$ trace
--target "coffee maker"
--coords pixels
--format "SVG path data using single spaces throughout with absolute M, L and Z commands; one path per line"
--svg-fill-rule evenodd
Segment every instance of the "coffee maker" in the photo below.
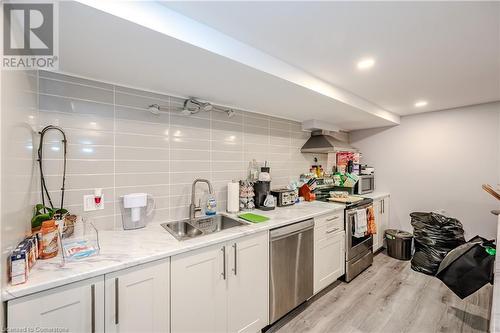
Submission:
M 261 171 L 259 175 L 259 180 L 255 182 L 254 186 L 255 200 L 255 207 L 262 210 L 271 210 L 275 208 L 274 200 L 270 203 L 266 202 L 266 198 L 270 195 L 271 184 L 270 173 L 270 169 L 271 168 L 267 167 L 267 161 L 265 166 L 261 168 Z
M 263 209 L 261 208 L 264 207 L 264 202 L 267 196 L 270 192 L 270 181 L 258 181 L 254 183 L 255 203 L 255 207 L 259 209 Z

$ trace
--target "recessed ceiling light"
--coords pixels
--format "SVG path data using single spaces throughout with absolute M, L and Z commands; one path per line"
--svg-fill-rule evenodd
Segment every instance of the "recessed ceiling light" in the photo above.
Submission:
M 422 101 L 424 100 L 415 102 L 414 106 L 417 107 L 423 107 L 427 105 L 429 103 L 426 101 Z
M 365 70 L 371 68 L 375 64 L 375 60 L 372 58 L 361 59 L 357 64 L 357 68 L 361 70 Z

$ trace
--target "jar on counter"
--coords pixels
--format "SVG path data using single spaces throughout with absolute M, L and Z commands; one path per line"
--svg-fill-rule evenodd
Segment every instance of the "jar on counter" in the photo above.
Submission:
M 48 259 L 57 256 L 59 248 L 59 239 L 58 228 L 54 220 L 43 221 L 40 232 L 41 240 L 41 246 L 40 259 Z

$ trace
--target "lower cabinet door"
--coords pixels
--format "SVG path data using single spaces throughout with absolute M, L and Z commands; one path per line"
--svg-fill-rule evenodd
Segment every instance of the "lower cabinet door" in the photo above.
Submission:
M 269 279 L 268 275 L 269 269 L 269 246 L 268 231 L 255 235 L 247 236 L 228 243 L 229 254 L 228 259 L 229 274 L 228 281 L 228 332 L 258 332 L 268 324 L 268 306 L 269 288 L 268 290 Z
M 106 332 L 170 332 L 170 301 L 169 288 L 170 266 L 169 259 L 165 259 L 114 272 L 105 276 L 106 290 Z
M 226 316 L 227 306 L 227 298 L 226 287 L 229 274 L 227 267 L 227 245 L 223 243 L 199 249 L 171 257 L 171 330 L 176 333 L 185 332 L 209 332 L 213 333 L 220 332 L 226 332 L 227 328 Z
M 38 293 L 13 300 L 7 302 L 7 326 L 9 331 L 30 332 L 54 332 L 59 331 L 80 333 L 83 332 L 104 332 L 104 277 L 101 276 Z
M 314 258 L 314 293 L 318 292 L 336 280 L 345 273 L 345 232 L 339 232 L 315 241 Z

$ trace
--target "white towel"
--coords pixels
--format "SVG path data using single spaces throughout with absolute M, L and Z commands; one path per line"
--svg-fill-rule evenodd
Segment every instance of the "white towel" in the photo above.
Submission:
M 354 237 L 359 238 L 364 237 L 366 232 L 367 232 L 367 214 L 366 209 L 359 209 L 356 211 L 355 220 L 355 224 Z

